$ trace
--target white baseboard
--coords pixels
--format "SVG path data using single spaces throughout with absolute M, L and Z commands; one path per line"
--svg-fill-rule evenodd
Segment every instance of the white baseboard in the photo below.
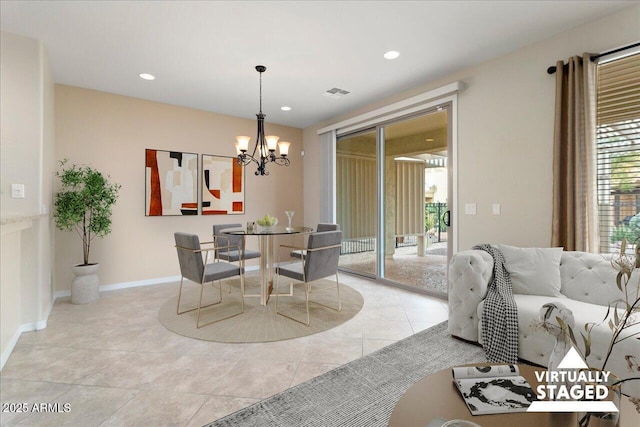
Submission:
M 45 314 L 44 319 L 36 322 L 31 322 L 20 325 L 18 329 L 10 341 L 7 347 L 0 356 L 0 371 L 1 371 L 15 347 L 22 333 L 46 328 L 48 319 L 56 300 L 60 298 L 70 297 L 72 291 L 68 290 L 55 291 L 49 308 Z M 98 288 L 100 292 L 144 286 L 148 286 L 173 282 L 179 281 L 182 276 L 169 276 L 167 277 L 157 278 L 103 285 Z M 246 271 L 254 271 L 259 269 L 259 266 L 250 266 L 245 268 Z
M 69 290 L 64 290 L 60 291 L 56 291 L 54 294 L 54 301 L 60 298 L 69 297 L 70 297 L 71 293 L 71 291 Z
M 20 325 L 14 335 L 9 342 L 5 350 L 0 357 L 0 372 L 4 367 L 15 347 L 22 333 L 46 328 L 47 319 L 36 322 L 32 322 Z
M 181 276 L 170 276 L 168 277 L 142 280 L 138 281 L 123 282 L 119 283 L 105 285 L 101 285 L 99 288 L 100 292 L 137 287 L 154 285 L 180 281 Z
M 14 335 L 9 342 L 6 348 L 2 353 L 0 357 L 0 372 L 4 367 L 4 366 L 16 345 L 20 337 L 22 332 L 21 328 L 20 326 Z
M 43 319 L 39 321 L 26 323 L 19 326 L 11 340 L 9 342 L 5 350 L 0 356 L 0 372 L 4 367 L 15 347 L 22 333 L 37 330 L 45 329 L 47 325 L 48 318 L 53 308 L 55 301 L 56 297 L 54 296 L 45 314 Z
M 141 280 L 137 281 L 125 282 L 118 283 L 105 285 L 102 285 L 98 288 L 100 292 L 137 287 L 154 285 L 175 282 L 179 282 L 182 277 L 178 275 L 176 276 L 171 276 L 159 278 Z M 247 271 L 254 271 L 259 269 L 259 266 L 251 266 L 244 269 Z M 65 296 L 70 296 L 70 291 L 62 291 L 67 293 Z
M 150 279 L 141 280 L 137 281 L 123 282 L 99 286 L 99 291 L 102 292 L 144 286 L 149 286 L 180 281 L 181 276 L 172 276 Z M 70 290 L 64 290 L 60 291 L 56 291 L 54 295 L 54 300 L 59 298 L 70 297 L 71 293 Z M 259 270 L 259 266 L 250 266 L 245 268 L 246 271 L 255 271 Z

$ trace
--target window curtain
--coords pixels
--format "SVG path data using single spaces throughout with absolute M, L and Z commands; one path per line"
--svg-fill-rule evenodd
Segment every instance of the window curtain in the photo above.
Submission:
M 595 133 L 596 119 L 596 66 L 590 59 L 591 54 L 571 57 L 565 66 L 561 60 L 556 63 L 556 89 L 553 168 L 553 193 L 552 246 L 562 246 L 565 250 L 576 251 L 597 252 L 599 248 L 596 181 Z
M 335 175 L 336 153 L 336 131 L 332 130 L 325 133 L 319 134 L 321 159 L 320 182 L 320 195 L 321 193 L 320 207 L 321 211 L 320 216 L 320 222 L 333 223 L 336 221 L 336 192 Z

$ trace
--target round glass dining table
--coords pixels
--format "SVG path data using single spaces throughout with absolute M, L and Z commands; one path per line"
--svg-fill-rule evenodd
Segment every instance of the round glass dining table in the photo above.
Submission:
M 250 297 L 260 297 L 260 305 L 266 305 L 273 290 L 273 278 L 274 272 L 273 259 L 275 251 L 274 244 L 274 236 L 307 234 L 313 232 L 313 228 L 304 226 L 293 227 L 275 226 L 269 228 L 265 228 L 258 226 L 254 226 L 254 228 L 249 230 L 246 228 L 229 228 L 221 231 L 222 234 L 241 235 L 245 238 L 248 236 L 257 236 L 259 243 L 259 249 L 261 253 L 260 262 L 260 294 L 252 295 L 244 295 Z M 242 246 L 245 247 L 245 241 Z

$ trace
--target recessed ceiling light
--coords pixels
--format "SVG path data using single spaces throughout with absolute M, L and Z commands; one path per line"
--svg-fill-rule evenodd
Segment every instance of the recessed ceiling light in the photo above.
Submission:
M 155 80 L 155 76 L 151 74 L 145 73 L 141 73 L 140 72 L 139 77 L 145 80 Z
M 287 106 L 282 106 L 281 109 L 283 111 L 290 111 L 291 109 L 291 107 Z
M 392 51 L 394 50 L 384 53 L 384 58 L 389 59 L 389 60 L 398 58 L 400 55 L 401 54 L 397 51 Z
M 435 140 L 432 138 L 428 138 L 424 140 L 427 142 L 432 142 Z

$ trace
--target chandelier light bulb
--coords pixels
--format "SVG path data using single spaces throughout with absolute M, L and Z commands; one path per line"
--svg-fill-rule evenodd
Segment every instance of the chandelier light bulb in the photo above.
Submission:
M 275 150 L 279 139 L 279 137 L 274 135 L 269 135 L 265 137 L 265 138 L 267 142 L 267 146 L 268 150 L 272 151 Z
M 275 150 L 277 146 L 279 140 L 279 136 L 271 135 L 269 135 L 265 137 L 265 138 L 267 142 L 267 146 L 269 150 Z
M 279 150 L 279 154 L 282 156 L 287 156 L 289 151 L 290 144 L 291 143 L 286 141 L 282 141 L 278 143 Z
M 237 149 L 241 151 L 241 152 L 245 152 L 249 150 L 248 149 L 249 142 L 251 138 L 248 136 L 238 136 L 236 137 L 237 141 Z

